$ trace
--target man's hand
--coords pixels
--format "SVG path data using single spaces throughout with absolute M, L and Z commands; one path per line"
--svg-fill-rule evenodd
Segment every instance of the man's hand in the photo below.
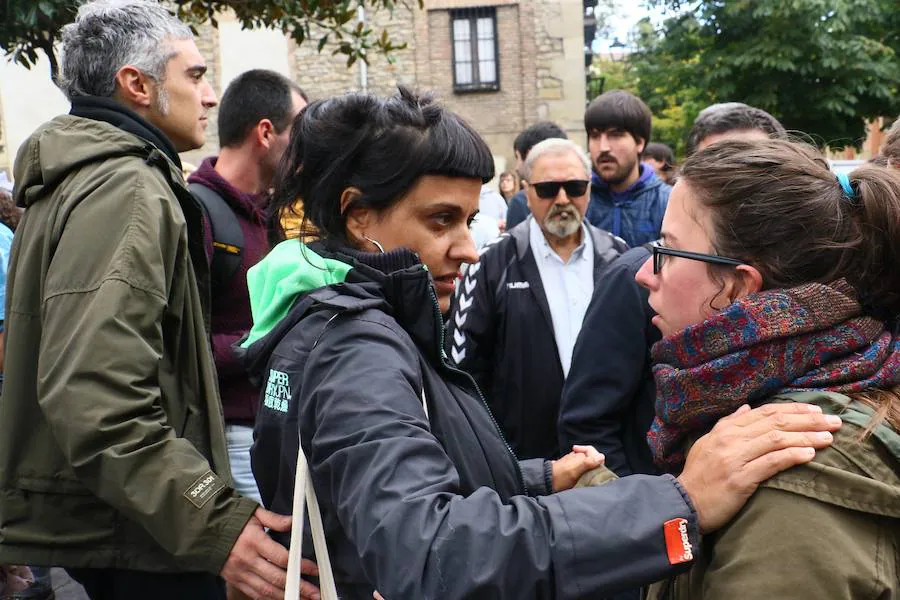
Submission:
M 300 596 L 301 600 L 320 600 L 321 597 L 319 588 L 312 583 L 302 580 L 300 590 Z M 301 564 L 301 574 L 313 576 L 318 576 L 319 571 L 316 563 L 307 559 L 302 559 Z M 249 600 L 249 597 L 230 585 L 227 587 L 227 600 Z
M 552 482 L 553 492 L 558 492 L 572 488 L 583 474 L 604 464 L 605 457 L 592 446 L 585 446 L 575 445 L 570 453 L 555 461 L 551 461 L 552 467 Z
M 768 404 L 750 411 L 746 404 L 731 415 L 720 420 L 708 434 L 700 438 L 689 451 L 684 469 L 678 479 L 690 497 L 698 514 L 700 529 L 705 534 L 722 527 L 739 511 L 761 483 L 787 468 L 812 461 L 816 450 L 829 446 L 834 439 L 830 432 L 839 429 L 842 423 L 838 416 L 824 416 L 818 406 L 801 403 Z
M 252 600 L 269 599 L 283 600 L 284 595 L 289 551 L 270 538 L 264 528 L 280 532 L 291 531 L 291 517 L 274 513 L 259 507 L 248 521 L 234 545 L 220 574 L 227 582 Z
M 300 595 L 302 600 L 320 600 L 320 591 L 318 587 L 307 581 L 301 579 Z M 319 572 L 316 562 L 306 559 L 302 559 L 301 564 L 301 574 L 303 575 L 318 576 Z

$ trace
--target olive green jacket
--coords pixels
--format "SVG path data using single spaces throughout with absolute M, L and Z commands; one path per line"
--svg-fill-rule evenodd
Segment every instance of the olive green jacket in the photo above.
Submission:
M 19 152 L 15 167 L 17 202 L 28 207 L 14 239 L 7 288 L 5 383 L 0 408 L 0 563 L 219 573 L 233 544 L 257 505 L 232 491 L 222 417 L 206 326 L 208 268 L 202 254 L 201 214 L 174 163 L 149 142 L 105 122 L 65 114 L 36 130 Z
M 650 600 L 718 600 L 787 598 L 843 600 L 900 599 L 900 435 L 883 424 L 872 435 L 860 442 L 860 434 L 871 418 L 872 410 L 837 393 L 807 392 L 775 397 L 775 401 L 799 401 L 820 404 L 827 413 L 841 415 L 845 423 L 829 449 L 819 451 L 812 463 L 787 470 L 764 483 L 734 520 L 721 530 L 704 537 L 701 551 L 691 571 L 650 588 Z

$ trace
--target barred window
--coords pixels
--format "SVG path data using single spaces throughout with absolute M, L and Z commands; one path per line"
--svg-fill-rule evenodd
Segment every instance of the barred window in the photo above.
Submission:
M 477 91 L 492 91 L 499 90 L 499 72 L 496 27 L 496 9 L 492 7 L 483 7 L 451 11 L 451 32 L 453 55 L 454 90 L 458 92 Z

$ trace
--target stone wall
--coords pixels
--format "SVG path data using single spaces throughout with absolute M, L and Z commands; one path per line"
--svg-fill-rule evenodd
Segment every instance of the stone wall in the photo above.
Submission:
M 418 9 L 416 2 L 410 2 L 408 6 L 398 3 L 393 11 L 382 11 L 366 14 L 367 20 L 374 32 L 379 33 L 386 28 L 394 39 L 407 42 L 407 48 L 393 53 L 394 62 L 390 62 L 382 55 L 371 55 L 367 73 L 367 86 L 369 91 L 381 95 L 395 94 L 398 84 L 403 84 L 414 88 L 419 87 L 425 88 L 420 80 L 415 48 L 421 43 L 416 38 L 416 20 L 424 18 L 423 12 Z
M 359 89 L 359 66 L 348 69 L 346 65 L 346 56 L 340 54 L 333 55 L 334 44 L 329 44 L 324 47 L 321 53 L 317 51 L 318 42 L 323 33 L 315 29 L 312 38 L 299 45 L 291 41 L 290 46 L 293 59 L 291 66 L 295 76 L 295 80 L 312 100 L 345 93 L 351 90 Z
M 332 53 L 337 44 L 329 43 L 319 52 L 317 46 L 322 33 L 314 31 L 312 38 L 299 45 L 288 41 L 288 67 L 295 80 L 313 100 L 364 88 L 379 95 L 394 94 L 398 83 L 436 93 L 444 105 L 465 117 L 486 140 L 497 160 L 498 172 L 514 163 L 512 142 L 521 130 L 541 119 L 551 119 L 564 127 L 574 139 L 583 141 L 584 80 L 583 67 L 583 10 L 581 0 L 426 0 L 423 10 L 414 3 L 398 3 L 393 11 L 368 11 L 364 18 L 376 34 L 386 28 L 395 40 L 406 42 L 407 48 L 393 52 L 393 63 L 380 54 L 373 53 L 366 68 L 359 62 L 347 69 L 345 55 Z M 460 8 L 495 6 L 498 47 L 499 90 L 458 93 L 453 90 L 452 42 L 450 33 L 451 10 Z M 203 26 L 197 43 L 209 63 L 209 78 L 217 93 L 221 94 L 219 36 L 208 26 Z M 192 162 L 215 151 L 218 139 L 212 126 L 204 149 L 186 154 L 186 160 Z
M 453 77 L 451 25 L 451 12 L 444 7 L 478 6 L 479 3 L 458 1 L 426 4 L 427 12 L 425 23 L 417 29 L 417 41 L 423 40 L 422 50 L 418 54 L 418 62 L 422 64 L 428 87 L 436 92 L 447 107 L 463 116 L 486 140 L 495 156 L 498 171 L 504 170 L 513 160 L 512 143 L 518 132 L 532 123 L 536 96 L 534 86 L 534 62 L 528 59 L 534 55 L 533 26 L 533 2 L 518 2 L 500 3 L 495 6 L 498 59 L 499 90 L 456 93 L 453 88 Z M 430 8 L 436 5 L 442 8 Z
M 535 3 L 535 32 L 537 65 L 536 84 L 538 97 L 537 118 L 551 120 L 559 124 L 576 140 L 584 140 L 583 119 L 586 98 L 584 65 L 583 8 L 581 0 L 541 0 Z

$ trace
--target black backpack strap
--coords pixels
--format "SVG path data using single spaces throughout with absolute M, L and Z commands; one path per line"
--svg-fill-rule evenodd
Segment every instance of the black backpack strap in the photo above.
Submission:
M 232 281 L 239 269 L 243 260 L 244 236 L 238 220 L 233 210 L 218 193 L 199 183 L 192 183 L 188 185 L 191 192 L 198 200 L 210 224 L 213 242 L 213 254 L 210 267 L 210 274 L 212 286 L 212 293 L 214 297 L 220 293 L 224 287 Z

